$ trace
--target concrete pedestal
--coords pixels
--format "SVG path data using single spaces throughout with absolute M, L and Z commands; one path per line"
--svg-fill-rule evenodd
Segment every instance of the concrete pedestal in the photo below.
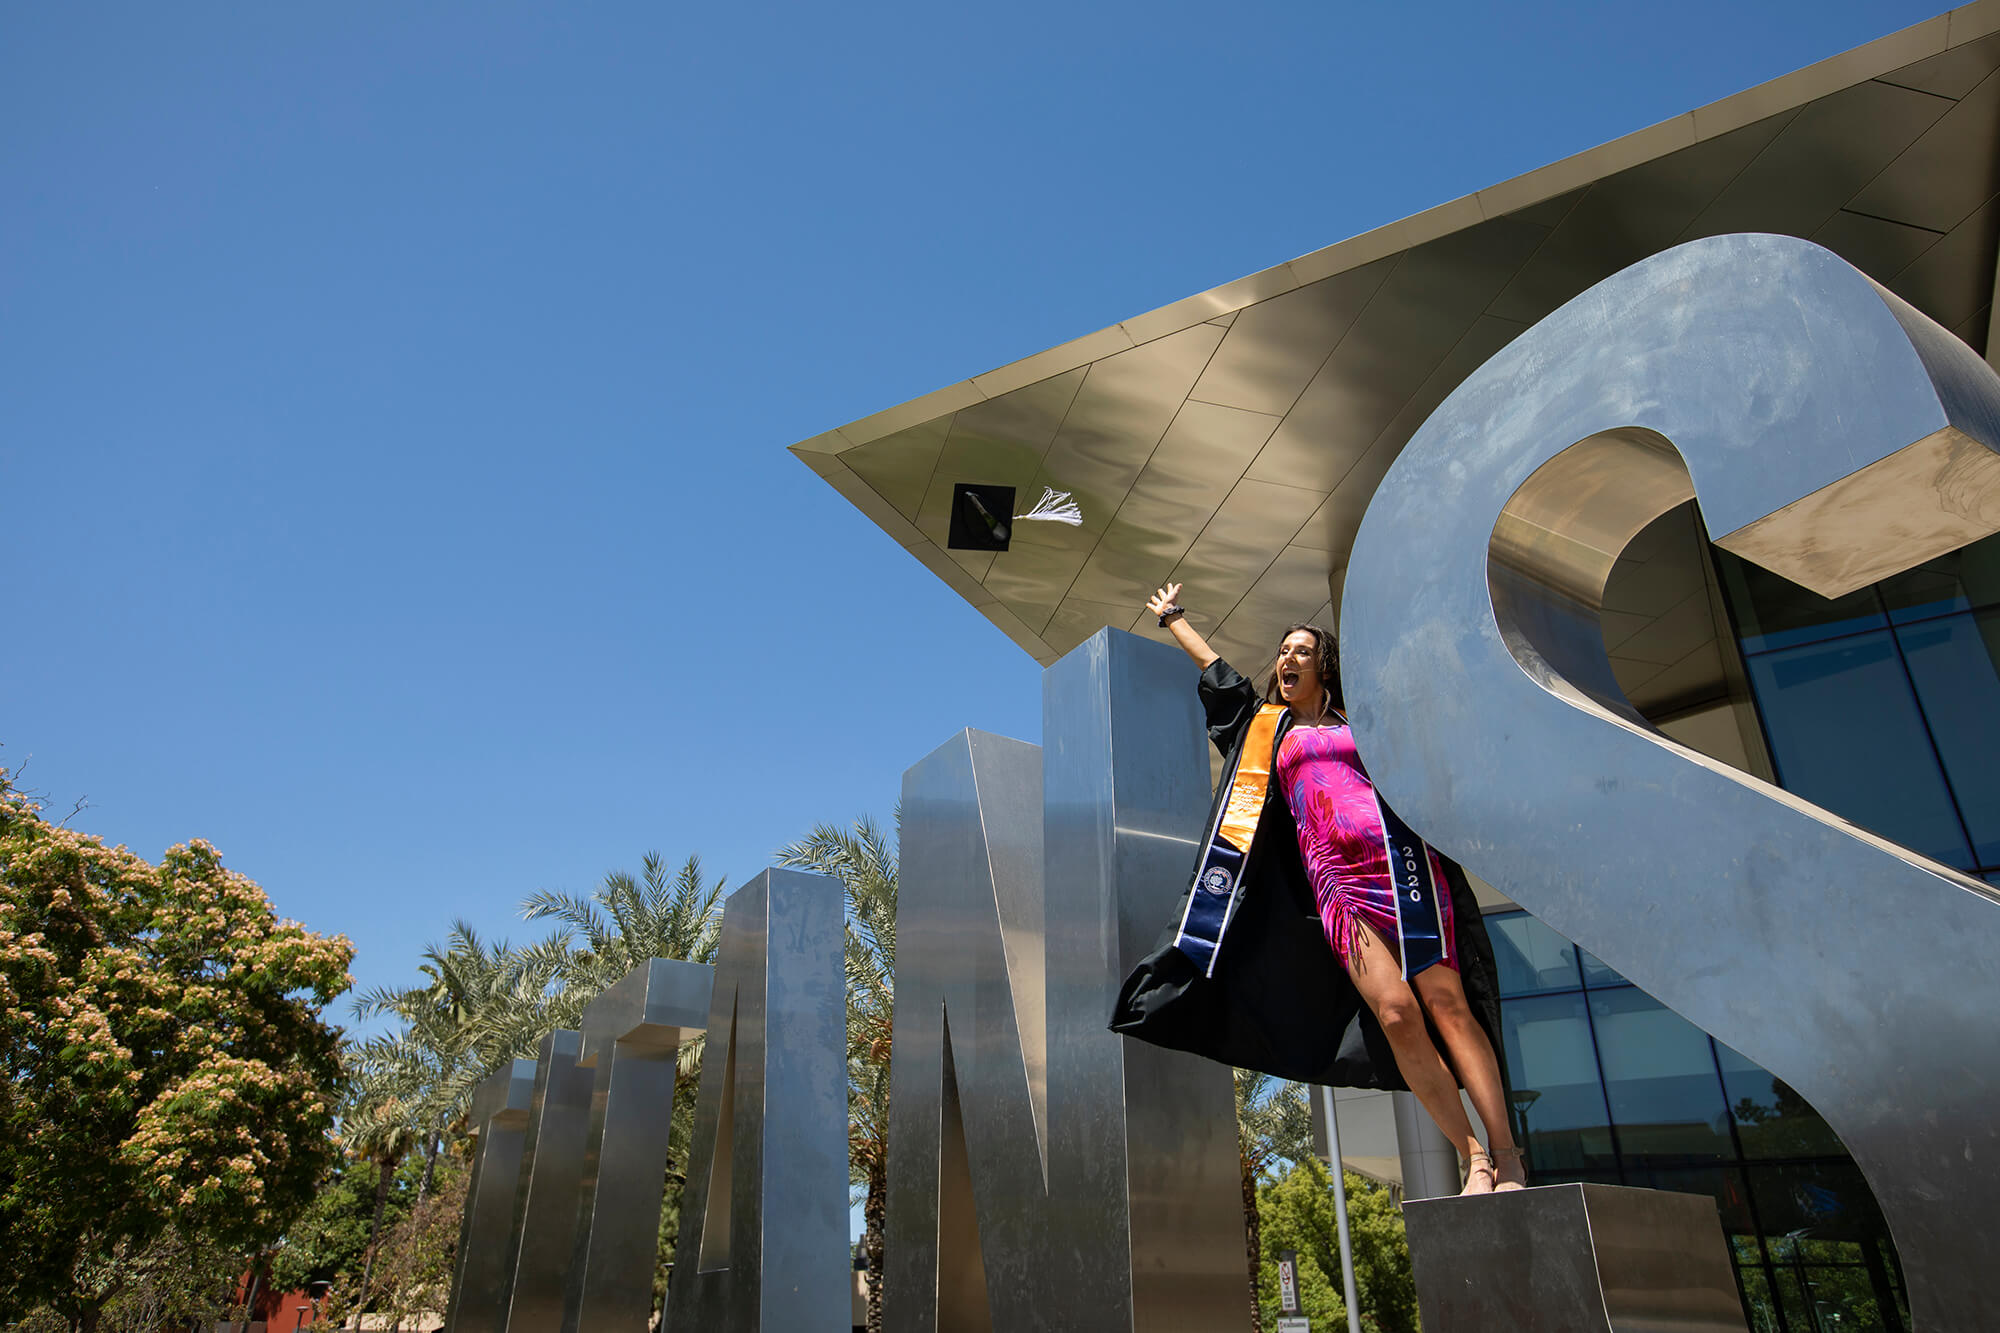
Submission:
M 1743 1333 L 1747 1329 L 1714 1201 L 1704 1196 L 1591 1184 L 1567 1184 L 1482 1196 L 1407 1200 L 1404 1209 L 1421 1317 L 1427 1333 Z

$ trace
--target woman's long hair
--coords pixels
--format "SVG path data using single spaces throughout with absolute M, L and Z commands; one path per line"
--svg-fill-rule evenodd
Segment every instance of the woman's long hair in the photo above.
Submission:
M 1301 622 L 1290 626 L 1281 634 L 1279 650 L 1282 651 L 1284 641 L 1296 632 L 1305 631 L 1313 635 L 1315 643 L 1314 660 L 1319 680 L 1332 708 L 1345 713 L 1344 696 L 1339 675 L 1336 640 L 1332 633 L 1314 624 Z M 1275 656 L 1264 690 L 1265 702 L 1281 702 L 1278 671 Z

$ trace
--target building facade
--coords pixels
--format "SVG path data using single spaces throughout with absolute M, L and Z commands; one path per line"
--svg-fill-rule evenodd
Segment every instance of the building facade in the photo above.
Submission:
M 1994 361 L 1995 250 L 2000 246 L 2000 1 L 1987 0 L 1528 175 L 1002 367 L 794 446 L 806 463 L 1025 650 L 1048 664 L 1104 625 L 1157 635 L 1142 599 L 1158 583 L 1183 582 L 1191 620 L 1238 665 L 1261 659 L 1289 621 L 1338 621 L 1348 556 L 1374 490 L 1411 435 L 1464 378 L 1544 315 L 1603 277 L 1680 242 L 1726 232 L 1786 232 L 1825 245 Z M 1714 548 L 1692 502 L 1652 523 L 1623 553 L 1603 594 L 1603 643 L 1615 678 L 1635 708 L 1665 735 L 1933 860 L 2000 885 L 2000 537 L 1989 539 L 1833 602 Z M 1754 1330 L 1807 1333 L 1910 1327 L 1899 1262 L 1873 1195 L 1826 1122 L 1782 1082 L 1694 1027 L 1517 907 L 1489 899 L 1489 919 L 1502 967 L 1505 1052 L 1517 1120 L 1537 1181 L 1587 1180 L 1693 1191 L 1717 1198 Z M 1074 494 L 1081 524 L 1017 524 L 1011 547 L 955 548 L 949 533 L 956 484 L 1016 487 L 1024 506 L 1045 488 Z M 1385 1176 L 1393 1165 L 1379 1153 L 1363 1169 Z

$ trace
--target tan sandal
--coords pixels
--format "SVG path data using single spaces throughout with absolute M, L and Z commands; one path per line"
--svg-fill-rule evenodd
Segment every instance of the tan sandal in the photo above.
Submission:
M 1495 1192 L 1517 1191 L 1525 1188 L 1526 1177 L 1524 1148 L 1516 1147 L 1492 1149 L 1492 1154 L 1497 1160 L 1495 1174 L 1496 1182 L 1493 1188 Z
M 1470 1154 L 1466 1168 L 1466 1180 L 1460 1196 L 1480 1195 L 1492 1193 L 1496 1186 L 1497 1177 L 1492 1158 L 1487 1152 L 1475 1150 Z

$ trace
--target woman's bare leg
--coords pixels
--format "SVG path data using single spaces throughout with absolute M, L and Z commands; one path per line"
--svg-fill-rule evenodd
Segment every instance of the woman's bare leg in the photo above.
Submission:
M 1505 1101 L 1504 1086 L 1496 1054 L 1487 1035 L 1472 1013 L 1459 974 L 1446 966 L 1433 965 L 1417 975 L 1413 989 L 1441 1036 L 1451 1063 L 1486 1128 L 1501 1184 L 1520 1184 L 1524 1179 L 1520 1155 L 1515 1149 Z
M 1402 977 L 1399 959 L 1376 932 L 1357 917 L 1347 966 L 1349 975 L 1388 1038 L 1402 1076 L 1432 1118 L 1468 1163 L 1476 1154 L 1484 1155 L 1460 1100 L 1458 1082 L 1431 1039 L 1418 996 Z

